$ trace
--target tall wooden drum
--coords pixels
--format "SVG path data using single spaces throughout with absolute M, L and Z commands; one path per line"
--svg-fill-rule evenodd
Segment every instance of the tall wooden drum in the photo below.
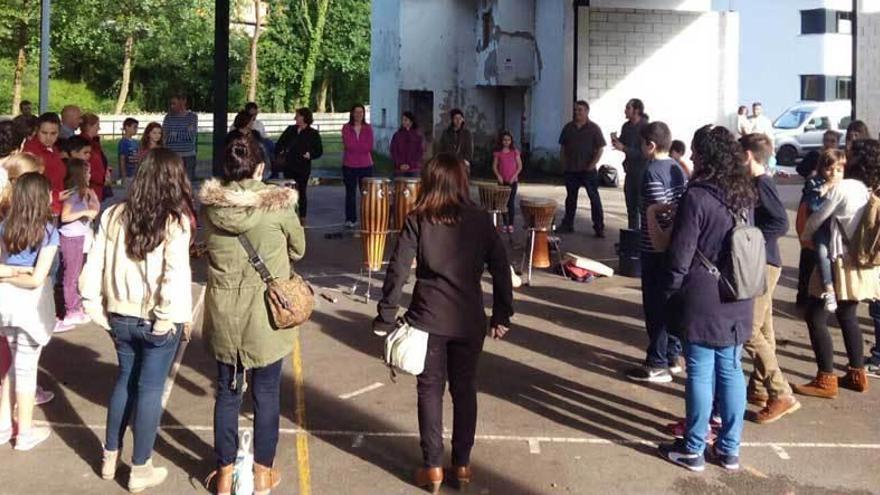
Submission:
M 481 206 L 492 214 L 493 221 L 497 226 L 497 215 L 507 213 L 507 206 L 511 191 L 510 186 L 500 185 L 494 182 L 482 181 L 474 181 L 478 191 Z
M 547 268 L 551 266 L 549 248 L 549 233 L 552 228 L 554 218 L 558 205 L 556 201 L 551 199 L 529 199 L 525 198 L 520 201 L 520 207 L 523 215 L 526 228 L 532 232 L 534 245 L 532 253 L 532 266 L 538 268 Z
M 390 180 L 382 178 L 364 178 L 361 182 L 361 231 L 363 243 L 365 264 L 369 271 L 377 271 L 381 269 L 389 226 L 390 212 Z
M 394 205 L 394 220 L 395 218 L 394 228 L 399 231 L 403 230 L 406 218 L 415 206 L 421 187 L 421 179 L 417 177 L 399 177 L 394 180 L 394 194 L 395 198 Z

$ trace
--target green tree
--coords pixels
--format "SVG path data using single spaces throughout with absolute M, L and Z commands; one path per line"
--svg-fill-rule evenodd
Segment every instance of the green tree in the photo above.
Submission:
M 318 112 L 326 112 L 328 95 L 333 108 L 333 96 L 337 96 L 336 103 L 342 103 L 341 108 L 346 108 L 357 102 L 365 102 L 368 98 L 368 87 L 370 64 L 370 22 L 371 8 L 370 3 L 359 0 L 334 0 L 328 18 L 323 46 L 319 63 L 320 83 L 316 91 L 316 108 Z
M 300 0 L 299 20 L 302 25 L 302 29 L 307 41 L 307 47 L 299 86 L 295 98 L 295 106 L 308 106 L 310 102 L 317 63 L 321 54 L 324 32 L 331 0 Z
M 31 0 L 8 0 L 0 5 L 0 53 L 16 60 L 13 71 L 11 113 L 17 116 L 22 96 L 22 90 L 27 62 L 29 48 L 35 44 L 35 40 L 38 36 L 37 23 L 39 19 L 39 2 Z

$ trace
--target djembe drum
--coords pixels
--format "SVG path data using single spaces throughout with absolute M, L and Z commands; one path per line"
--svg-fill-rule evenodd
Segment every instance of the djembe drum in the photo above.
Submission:
M 511 191 L 511 187 L 491 182 L 476 181 L 473 183 L 477 186 L 481 206 L 491 213 L 493 218 L 493 223 L 497 226 L 497 218 L 499 214 L 507 213 L 507 206 Z
M 525 199 L 520 200 L 520 207 L 523 214 L 525 225 L 530 234 L 531 254 L 530 265 L 537 268 L 547 268 L 551 266 L 549 248 L 549 233 L 552 228 L 554 216 L 558 206 L 557 202 L 551 199 Z
M 406 217 L 415 206 L 421 187 L 421 179 L 417 177 L 399 177 L 394 180 L 394 195 L 395 199 L 394 206 L 394 217 L 395 221 L 394 226 L 396 230 L 401 231 L 403 230 Z
M 390 180 L 382 178 L 364 178 L 361 182 L 361 233 L 363 242 L 365 265 L 369 271 L 377 271 L 381 269 L 389 226 L 390 208 L 389 204 L 390 196 Z

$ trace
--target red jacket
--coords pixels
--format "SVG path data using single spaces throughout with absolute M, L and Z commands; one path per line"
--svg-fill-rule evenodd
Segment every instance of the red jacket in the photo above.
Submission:
M 42 160 L 44 167 L 44 174 L 50 183 L 52 196 L 52 209 L 54 214 L 61 215 L 62 202 L 60 196 L 65 189 L 64 184 L 66 173 L 66 167 L 63 162 L 60 155 L 56 149 L 47 147 L 41 144 L 36 137 L 27 141 L 24 147 L 24 151 L 31 153 L 37 156 Z
M 94 139 L 90 140 L 92 144 L 91 148 L 90 167 L 90 186 L 97 196 L 100 202 L 104 200 L 104 188 L 106 176 L 109 169 L 108 160 L 102 149 L 99 138 L 95 137 Z

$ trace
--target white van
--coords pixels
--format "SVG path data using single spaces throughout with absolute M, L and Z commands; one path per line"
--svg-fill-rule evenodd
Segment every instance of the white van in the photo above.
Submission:
M 852 103 L 848 100 L 825 102 L 800 102 L 787 109 L 773 122 L 777 164 L 787 166 L 793 166 L 798 158 L 803 158 L 808 152 L 821 149 L 823 134 L 828 130 L 834 130 L 845 134 L 847 127 L 851 121 Z M 841 146 L 845 137 L 841 136 Z

